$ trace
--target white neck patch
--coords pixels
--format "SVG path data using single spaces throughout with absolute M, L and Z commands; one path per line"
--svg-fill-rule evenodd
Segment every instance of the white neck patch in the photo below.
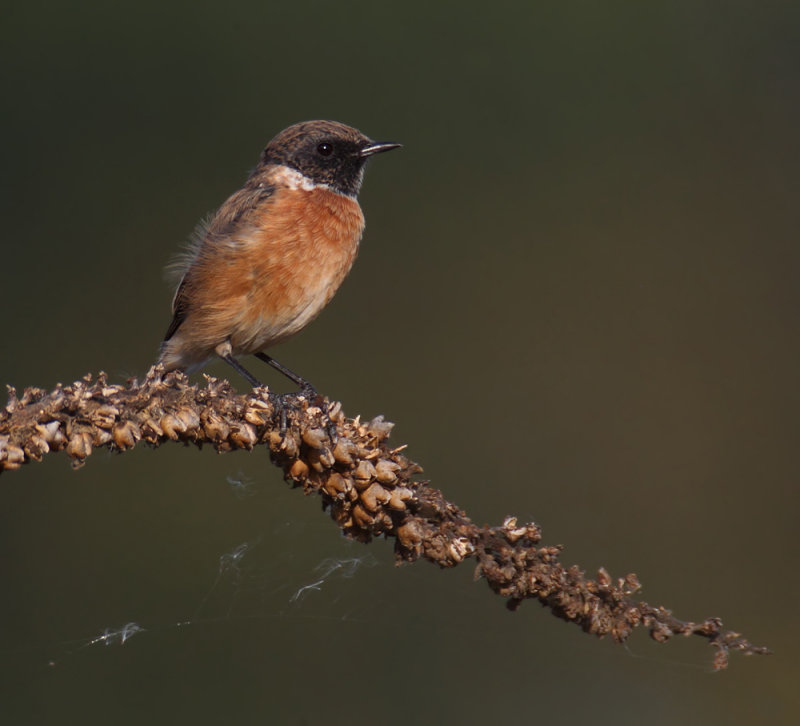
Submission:
M 292 190 L 312 191 L 316 189 L 324 189 L 339 194 L 348 198 L 356 198 L 341 192 L 328 184 L 315 182 L 297 170 L 284 165 L 278 165 L 272 173 L 271 178 L 275 183 L 284 185 Z
M 311 191 L 319 188 L 330 189 L 329 185 L 325 184 L 320 184 L 315 182 L 300 172 L 285 165 L 276 166 L 276 168 L 272 175 L 272 179 L 277 183 L 282 184 L 293 190 L 298 190 Z

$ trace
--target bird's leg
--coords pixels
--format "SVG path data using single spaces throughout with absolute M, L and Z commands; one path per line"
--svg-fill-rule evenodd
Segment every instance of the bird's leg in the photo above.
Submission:
M 229 342 L 226 342 L 216 347 L 215 351 L 220 358 L 232 367 L 255 388 L 264 386 L 258 379 L 257 379 L 233 357 L 232 350 Z
M 313 386 L 308 381 L 287 368 L 270 356 L 262 352 L 258 352 L 254 355 L 280 372 L 297 385 L 301 393 L 315 396 L 317 392 Z
M 256 378 L 240 363 L 235 359 L 232 353 L 232 348 L 228 340 L 215 348 L 215 351 L 220 358 L 232 367 L 255 388 L 261 387 L 264 385 Z M 286 408 L 283 396 L 292 394 L 271 394 L 276 402 L 276 406 L 280 413 L 280 431 L 281 435 L 285 434 L 287 429 L 287 421 Z
M 258 352 L 254 355 L 280 372 L 298 386 L 299 390 L 297 393 L 282 394 L 286 397 L 293 397 L 300 394 L 307 398 L 310 402 L 319 403 L 319 404 L 328 420 L 327 429 L 330 440 L 335 444 L 337 439 L 336 434 L 335 427 L 329 416 L 327 403 L 322 398 L 311 383 L 284 366 L 272 357 L 263 352 Z M 282 397 L 278 397 L 281 401 L 282 431 L 285 431 L 285 418 L 286 414 Z

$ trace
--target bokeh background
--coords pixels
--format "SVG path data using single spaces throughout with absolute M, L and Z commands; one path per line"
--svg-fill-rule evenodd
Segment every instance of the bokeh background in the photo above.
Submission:
M 423 563 L 394 569 L 390 543 L 356 544 L 343 540 L 316 501 L 288 488 L 263 451 L 225 456 L 175 445 L 116 456 L 99 451 L 76 473 L 61 455 L 2 477 L 0 491 L 0 716 L 6 724 L 439 723 L 790 724 L 798 721 L 798 414 L 800 7 L 796 2 L 426 2 L 20 3 L 0 10 L 2 253 L 0 383 L 49 387 L 103 369 L 117 382 L 147 371 L 169 319 L 170 289 L 161 272 L 197 223 L 241 183 L 271 135 L 297 120 L 333 117 L 406 148 L 371 162 L 362 197 L 368 228 L 355 269 L 322 318 L 274 353 L 354 414 L 386 414 L 430 479 L 480 523 L 498 523 L 509 512 L 542 525 L 547 543 L 564 543 L 566 564 L 640 574 L 646 599 L 691 620 L 714 615 L 776 653 L 768 658 L 733 657 L 728 672 L 711 673 L 712 649 L 689 640 L 658 647 L 640 632 L 624 647 L 594 640 L 530 603 L 513 615 L 473 577 L 471 564 L 445 573 Z M 128 622 L 145 628 L 121 645 L 116 630 Z

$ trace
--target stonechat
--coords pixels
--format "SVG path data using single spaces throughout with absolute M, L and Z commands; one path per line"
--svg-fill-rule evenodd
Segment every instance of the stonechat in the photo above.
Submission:
M 199 367 L 216 354 L 254 386 L 262 385 L 236 358 L 250 353 L 273 366 L 302 389 L 311 389 L 306 380 L 289 370 L 263 351 L 299 332 L 321 312 L 340 286 L 355 260 L 365 223 L 357 198 L 362 182 L 365 164 L 371 156 L 400 147 L 399 143 L 374 141 L 354 128 L 333 121 L 310 121 L 289 126 L 268 143 L 258 164 L 241 189 L 230 196 L 208 222 L 199 227 L 188 253 L 184 271 L 173 300 L 173 318 L 161 346 L 160 360 L 167 370 Z

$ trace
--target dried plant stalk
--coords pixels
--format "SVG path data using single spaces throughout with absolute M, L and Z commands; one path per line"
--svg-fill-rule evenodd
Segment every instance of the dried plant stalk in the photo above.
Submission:
M 576 566 L 565 568 L 559 561 L 561 546 L 540 546 L 541 530 L 535 523 L 520 524 L 510 516 L 498 527 L 477 527 L 456 505 L 445 500 L 441 492 L 416 477 L 423 469 L 403 454 L 404 446 L 392 447 L 387 443 L 393 424 L 378 417 L 369 422 L 344 417 L 340 404 L 293 397 L 285 404 L 286 426 L 283 430 L 276 399 L 265 387 L 247 395 L 237 394 L 227 381 L 207 377 L 205 387 L 190 384 L 186 375 L 153 367 L 143 382 L 132 379 L 125 386 L 109 384 L 104 373 L 49 391 L 28 387 L 20 397 L 9 387 L 9 403 L 0 414 L 0 471 L 16 469 L 30 461 L 39 461 L 49 451 L 65 450 L 75 467 L 81 466 L 96 447 L 104 446 L 123 452 L 141 441 L 157 446 L 169 440 L 211 445 L 221 452 L 267 445 L 272 462 L 282 468 L 285 478 L 308 493 L 319 493 L 337 525 L 350 537 L 365 542 L 378 535 L 392 537 L 398 563 L 423 558 L 442 567 L 452 567 L 471 557 L 477 561 L 476 573 L 515 610 L 525 599 L 536 599 L 557 616 L 580 626 L 586 632 L 624 642 L 635 627 L 645 627 L 656 641 L 664 643 L 676 635 L 705 637 L 716 649 L 714 668 L 726 668 L 729 651 L 763 655 L 769 650 L 752 644 L 738 633 L 723 630 L 722 621 L 713 617 L 698 623 L 679 620 L 663 607 L 653 607 L 632 597 L 641 585 L 633 573 L 614 581 L 602 567 L 592 581 Z

